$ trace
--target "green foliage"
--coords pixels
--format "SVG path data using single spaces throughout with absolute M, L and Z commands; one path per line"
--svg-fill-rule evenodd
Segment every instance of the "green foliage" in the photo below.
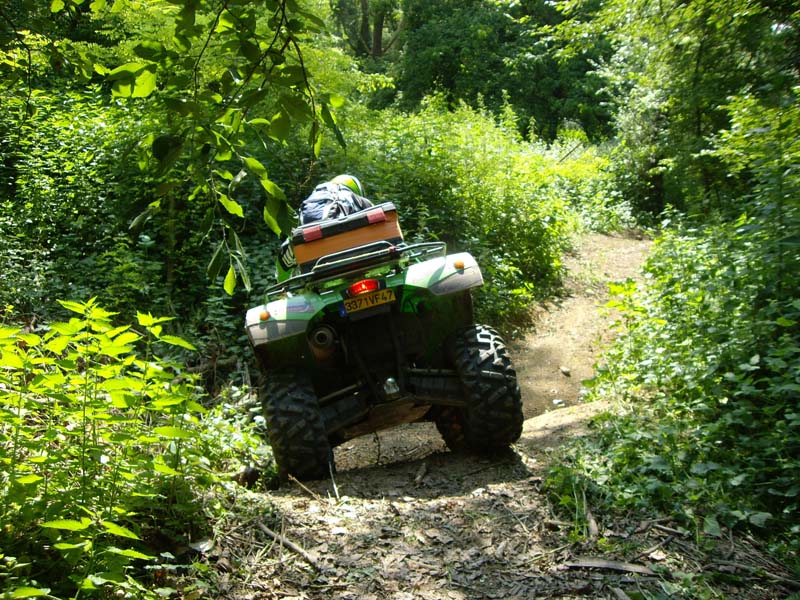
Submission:
M 141 567 L 156 564 L 160 552 L 169 551 L 157 542 L 169 529 L 176 538 L 203 532 L 214 507 L 201 506 L 196 492 L 220 484 L 219 473 L 243 463 L 263 460 L 247 431 L 203 407 L 195 380 L 178 365 L 159 356 L 171 348 L 194 349 L 191 344 L 163 329 L 170 319 L 138 314 L 138 327 L 112 325 L 111 314 L 91 300 L 85 303 L 61 302 L 64 308 L 78 315 L 67 322 L 55 322 L 35 333 L 0 325 L 0 497 L 0 543 L 3 549 L 2 589 L 13 597 L 22 597 L 26 588 L 42 590 L 53 597 L 104 596 L 111 590 L 154 599 L 159 595 L 144 588 Z
M 72 295 L 96 295 L 104 305 L 112 305 L 128 319 L 134 318 L 137 306 L 162 307 L 168 292 L 161 283 L 163 270 L 160 258 L 175 251 L 166 238 L 150 232 L 156 239 L 128 231 L 129 222 L 155 195 L 155 183 L 130 160 L 129 153 L 142 131 L 153 125 L 138 119 L 127 107 L 104 106 L 96 89 L 83 92 L 66 92 L 58 99 L 38 99 L 40 111 L 18 124 L 7 114 L 0 118 L 0 129 L 5 143 L 0 148 L 0 171 L 9 185 L 0 199 L 0 241 L 0 264 L 9 276 L 9 285 L 0 289 L 0 302 L 15 306 L 18 314 L 41 319 L 51 319 L 60 309 L 54 298 Z

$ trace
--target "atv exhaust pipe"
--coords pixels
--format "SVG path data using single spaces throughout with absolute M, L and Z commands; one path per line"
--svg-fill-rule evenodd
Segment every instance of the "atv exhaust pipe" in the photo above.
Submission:
M 325 325 L 319 327 L 313 331 L 309 337 L 309 345 L 313 355 L 317 360 L 322 361 L 326 360 L 332 357 L 336 348 L 336 332 L 329 326 Z

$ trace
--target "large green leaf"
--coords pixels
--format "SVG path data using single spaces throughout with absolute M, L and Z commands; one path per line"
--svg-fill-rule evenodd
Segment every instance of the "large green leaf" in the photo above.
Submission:
M 104 551 L 110 553 L 129 558 L 139 559 L 146 560 L 151 560 L 155 558 L 155 556 L 150 555 L 131 549 L 122 549 L 115 547 L 109 547 Z
M 255 158 L 251 157 L 243 157 L 243 161 L 249 170 L 255 174 L 259 179 L 266 178 L 268 174 L 266 169 L 260 161 Z
M 196 347 L 189 342 L 177 336 L 169 335 L 163 335 L 160 337 L 160 341 L 168 344 L 181 347 L 190 350 L 195 351 Z
M 271 121 L 269 131 L 269 136 L 277 141 L 283 142 L 287 140 L 291 132 L 291 122 L 288 113 L 282 111 L 273 116 Z
M 152 63 L 130 62 L 117 67 L 107 75 L 106 79 L 112 83 L 112 93 L 114 96 L 127 98 L 143 98 L 148 96 L 156 89 L 156 65 Z

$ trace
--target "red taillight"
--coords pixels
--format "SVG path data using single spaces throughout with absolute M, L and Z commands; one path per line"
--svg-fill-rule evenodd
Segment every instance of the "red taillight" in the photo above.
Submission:
M 375 279 L 364 279 L 350 286 L 348 289 L 349 296 L 351 297 L 375 291 L 380 289 L 379 281 Z

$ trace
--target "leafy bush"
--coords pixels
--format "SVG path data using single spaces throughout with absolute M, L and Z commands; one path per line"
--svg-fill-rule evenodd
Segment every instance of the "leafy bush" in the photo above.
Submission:
M 200 504 L 198 492 L 220 484 L 219 473 L 248 461 L 263 461 L 253 436 L 204 406 L 195 381 L 181 366 L 159 357 L 158 350 L 173 347 L 192 349 L 188 343 L 163 331 L 165 319 L 139 313 L 138 328 L 112 325 L 111 314 L 93 302 L 61 302 L 64 308 L 80 315 L 65 322 L 53 323 L 36 333 L 0 325 L 0 499 L 0 545 L 3 551 L 0 586 L 14 598 L 40 595 L 106 597 L 108 588 L 142 597 L 159 597 L 136 578 L 141 566 L 167 561 L 163 538 L 174 544 L 203 532 L 215 507 Z

